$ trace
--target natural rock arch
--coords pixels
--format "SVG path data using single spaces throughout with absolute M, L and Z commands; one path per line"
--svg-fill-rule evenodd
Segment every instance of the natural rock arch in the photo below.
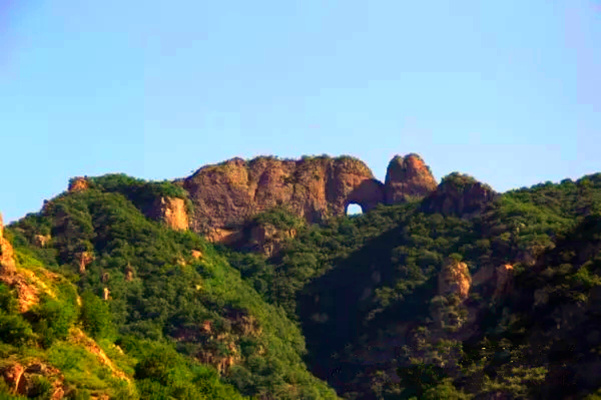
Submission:
M 227 242 L 240 241 L 243 228 L 256 214 L 282 206 L 309 223 L 321 223 L 331 217 L 346 216 L 349 204 L 358 204 L 365 214 L 380 204 L 394 204 L 425 196 L 435 190 L 436 183 L 429 169 L 419 156 L 412 154 L 405 157 L 395 157 L 389 166 L 385 184 L 376 179 L 366 164 L 355 158 L 347 156 L 333 158 L 328 156 L 306 157 L 297 160 L 281 159 L 274 157 L 260 157 L 250 160 L 235 158 L 219 164 L 202 167 L 191 176 L 176 182 L 188 192 L 193 206 L 193 212 L 189 220 L 192 231 L 210 236 L 212 241 Z
M 348 208 L 348 206 L 352 204 L 356 204 L 360 206 L 363 213 L 367 212 L 374 208 L 379 204 L 385 203 L 385 196 L 384 185 L 379 181 L 375 179 L 365 179 L 351 191 L 346 198 L 344 210 L 346 215 Z
M 350 216 L 363 214 L 364 213 L 363 209 L 360 204 L 354 203 L 348 203 L 345 210 L 345 215 Z

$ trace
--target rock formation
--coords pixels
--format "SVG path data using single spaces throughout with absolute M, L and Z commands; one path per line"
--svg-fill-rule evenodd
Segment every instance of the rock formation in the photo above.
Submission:
M 472 283 L 474 287 L 479 286 L 481 294 L 487 297 L 491 296 L 494 301 L 508 294 L 511 290 L 513 283 L 513 265 L 509 264 L 501 264 L 495 268 L 491 265 L 481 267 L 473 276 Z
M 468 266 L 463 262 L 450 259 L 445 263 L 438 277 L 438 294 L 441 296 L 458 295 L 461 300 L 465 300 L 468 296 L 472 284 L 472 280 L 469 271 Z
M 15 273 L 16 269 L 14 257 L 14 253 L 12 245 L 4 237 L 4 230 L 3 221 L 0 213 L 0 276 L 9 276 Z
M 310 223 L 319 223 L 331 217 L 344 216 L 350 204 L 358 204 L 365 213 L 380 204 L 392 204 L 426 196 L 436 189 L 436 183 L 428 167 L 418 155 L 410 154 L 404 157 L 396 156 L 389 164 L 385 184 L 375 179 L 370 169 L 360 160 L 347 156 L 333 158 L 328 156 L 304 157 L 299 160 L 284 160 L 273 157 L 258 157 L 248 161 L 236 157 L 219 164 L 204 166 L 189 177 L 175 182 L 187 191 L 194 210 L 189 216 L 187 199 L 162 196 L 137 205 L 147 217 L 160 221 L 175 230 L 191 230 L 206 236 L 209 241 L 230 244 L 241 243 L 248 239 L 241 231 L 253 216 L 278 206 L 286 206 L 292 213 Z M 75 177 L 69 181 L 69 192 L 79 192 L 87 190 L 91 183 L 87 177 Z M 38 235 L 35 240 L 38 246 L 43 247 L 49 242 L 49 237 Z M 263 253 L 277 252 L 277 244 L 265 243 Z M 270 232 L 255 231 L 251 236 L 258 237 L 276 237 Z
M 395 156 L 388 165 L 385 184 L 386 204 L 393 204 L 406 201 L 413 198 L 423 198 L 436 190 L 437 183 L 428 167 L 419 155 L 414 154 L 410 154 L 405 157 Z
M 504 264 L 497 267 L 495 271 L 495 291 L 493 295 L 494 298 L 499 298 L 510 293 L 512 287 L 513 281 L 513 276 L 514 270 L 512 264 Z
M 51 239 L 51 235 L 44 235 L 36 234 L 33 239 L 34 244 L 38 247 L 43 248 L 49 243 Z
M 89 183 L 86 177 L 76 177 L 72 179 L 71 179 L 69 183 L 68 191 L 71 192 L 76 192 L 83 191 L 89 188 Z
M 36 383 L 41 376 L 50 382 L 50 387 L 46 398 L 53 400 L 58 400 L 63 398 L 65 393 L 64 380 L 65 379 L 60 370 L 37 360 L 33 360 L 27 364 L 23 365 L 17 362 L 0 367 L 0 372 L 11 392 L 17 395 L 31 397 L 38 397 Z
M 182 231 L 189 229 L 189 223 L 186 203 L 184 199 L 173 197 L 161 197 L 156 200 L 149 213 L 151 218 L 164 222 L 168 226 L 173 229 Z
M 297 233 L 296 229 L 281 230 L 270 224 L 258 224 L 251 227 L 248 242 L 245 247 L 252 251 L 255 251 L 270 257 L 279 252 L 283 247 L 286 240 L 294 238 Z
M 86 268 L 94 259 L 94 254 L 88 251 L 84 251 L 76 254 L 76 258 L 78 263 L 79 271 L 80 274 L 84 274 L 86 272 Z
M 428 212 L 436 212 L 447 216 L 452 215 L 463 217 L 469 217 L 483 211 L 487 205 L 496 199 L 498 194 L 491 189 L 488 185 L 481 183 L 469 176 L 457 173 L 453 173 L 444 178 L 434 193 L 424 200 L 424 210 Z
M 134 277 L 134 269 L 129 262 L 128 263 L 125 269 L 125 280 L 126 282 L 130 282 L 133 281 Z
M 253 215 L 280 205 L 285 205 L 298 215 L 310 222 L 319 222 L 330 216 L 345 215 L 346 207 L 351 203 L 358 203 L 366 212 L 384 201 L 383 185 L 374 178 L 372 173 L 363 162 L 349 157 L 332 158 L 328 157 L 305 158 L 300 160 L 281 160 L 271 157 L 260 157 L 249 161 L 236 158 L 217 165 L 203 167 L 190 177 L 184 180 L 183 186 L 189 193 L 195 209 L 192 224 L 193 231 L 206 232 L 211 229 L 235 229 L 240 227 Z

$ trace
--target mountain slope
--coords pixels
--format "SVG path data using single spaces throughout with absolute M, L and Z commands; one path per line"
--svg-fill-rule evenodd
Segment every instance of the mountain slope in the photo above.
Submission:
M 440 391 L 448 393 L 449 398 L 500 396 L 511 398 L 568 395 L 567 384 L 579 397 L 601 386 L 600 377 L 575 375 L 558 385 L 554 370 L 552 344 L 540 350 L 536 340 L 515 335 L 521 328 L 536 338 L 536 323 L 544 321 L 539 309 L 533 306 L 532 293 L 547 293 L 549 283 L 533 280 L 544 264 L 551 270 L 563 268 L 562 277 L 553 287 L 562 294 L 563 303 L 571 297 L 577 306 L 584 309 L 599 282 L 597 269 L 581 269 L 596 257 L 591 239 L 599 227 L 593 223 L 601 208 L 601 175 L 592 175 L 573 182 L 568 180 L 556 185 L 548 183 L 495 196 L 486 193 L 487 189 L 469 177 L 453 174 L 445 178 L 435 193 L 422 201 L 376 209 L 364 215 L 330 221 L 327 225 L 307 227 L 276 256 L 264 260 L 250 255 L 234 255 L 234 264 L 258 287 L 266 286 L 261 281 L 276 282 L 263 294 L 301 320 L 309 351 L 308 362 L 315 374 L 331 383 L 344 398 L 402 398 L 431 396 Z M 569 268 L 551 254 L 566 252 L 580 261 Z M 566 250 L 566 237 L 580 234 L 577 248 Z M 543 357 L 519 358 L 519 354 L 533 354 L 542 350 Z M 587 282 L 564 293 L 574 280 Z M 575 355 L 567 364 L 580 371 Z M 576 352 L 580 358 L 586 351 L 582 348 Z M 579 331 L 577 337 L 584 338 L 586 333 Z
M 138 194 L 155 190 L 151 187 L 109 185 L 111 179 L 123 179 L 121 175 L 97 181 L 88 187 L 66 193 L 47 203 L 40 214 L 30 215 L 11 227 L 16 248 L 23 249 L 44 262 L 48 270 L 71 281 L 84 301 L 77 320 L 72 321 L 71 326 L 80 326 L 92 335 L 115 343 L 133 360 L 135 384 L 141 398 L 155 398 L 156 393 L 183 398 L 231 398 L 242 395 L 263 398 L 335 398 L 334 392 L 307 372 L 301 357 L 305 351 L 303 338 L 297 326 L 288 320 L 281 310 L 266 303 L 210 245 L 198 236 L 189 232 L 179 232 L 145 218 L 141 211 L 144 198 Z M 43 248 L 34 246 L 40 236 L 49 237 Z

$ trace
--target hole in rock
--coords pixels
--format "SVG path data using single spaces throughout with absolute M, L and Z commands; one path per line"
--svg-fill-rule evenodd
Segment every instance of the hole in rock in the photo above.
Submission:
M 346 215 L 350 216 L 353 215 L 359 215 L 363 213 L 362 207 L 358 204 L 354 203 L 352 203 L 347 206 Z

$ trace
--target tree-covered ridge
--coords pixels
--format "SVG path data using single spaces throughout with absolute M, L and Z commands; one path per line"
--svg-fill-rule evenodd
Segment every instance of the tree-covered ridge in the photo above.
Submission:
M 514 334 L 527 324 L 534 333 L 537 314 L 523 313 L 533 302 L 520 294 L 539 264 L 566 245 L 564 236 L 590 232 L 577 240 L 583 248 L 571 250 L 585 261 L 594 260 L 595 254 L 582 250 L 590 247 L 591 235 L 597 228 L 593 221 L 601 205 L 601 175 L 591 175 L 574 182 L 567 179 L 559 184 L 548 183 L 505 193 L 476 215 L 445 215 L 424 211 L 419 202 L 378 208 L 364 215 L 331 220 L 324 226 L 308 226 L 277 256 L 267 260 L 257 255 L 233 255 L 233 263 L 271 301 L 286 308 L 289 314 L 300 318 L 309 349 L 308 360 L 314 373 L 330 382 L 346 398 L 465 398 L 502 395 L 516 398 L 569 393 L 553 376 L 551 344 L 543 350 L 543 357 L 518 359 L 519 354 L 540 351 L 533 343 L 524 344 L 525 337 Z M 580 307 L 587 302 L 589 291 L 599 283 L 598 270 L 563 265 L 564 273 L 549 291 L 564 293 L 564 299 L 576 298 Z M 468 300 L 439 295 L 438 276 L 449 262 L 465 262 L 471 276 L 475 276 Z M 500 296 L 503 288 L 494 289 L 494 278 L 483 282 L 481 276 L 509 264 L 514 289 Z M 459 190 L 474 185 L 473 178 L 453 173 L 442 182 Z M 589 378 L 587 393 L 601 385 L 601 377 Z M 525 292 L 545 288 L 539 280 Z M 575 366 L 577 357 L 570 360 Z
M 95 179 L 87 190 L 64 194 L 46 204 L 42 213 L 29 216 L 11 227 L 16 247 L 43 261 L 47 269 L 69 278 L 84 302 L 71 325 L 85 329 L 89 335 L 120 347 L 132 361 L 134 383 L 140 398 L 236 398 L 249 395 L 267 399 L 302 398 L 335 398 L 334 392 L 308 372 L 302 360 L 305 351 L 304 340 L 297 326 L 287 319 L 283 311 L 265 302 L 240 276 L 212 246 L 193 233 L 176 232 L 147 219 L 134 204 L 145 193 L 172 195 L 134 181 L 133 189 L 128 186 L 129 179 L 119 176 Z M 34 246 L 36 235 L 50 234 L 50 242 L 43 248 Z
M 87 179 L 86 189 L 68 192 L 46 203 L 42 211 L 13 224 L 5 233 L 16 249 L 19 284 L 0 284 L 0 370 L 5 378 L 18 364 L 26 368 L 28 395 L 45 397 L 61 385 L 67 398 L 209 398 L 312 399 L 337 397 L 320 378 L 327 381 L 347 399 L 449 398 L 594 398 L 601 385 L 597 367 L 601 362 L 598 300 L 601 290 L 601 174 L 556 183 L 547 183 L 498 195 L 469 176 L 454 173 L 443 179 L 433 203 L 428 198 L 391 206 L 381 205 L 363 215 L 330 219 L 322 225 L 310 225 L 281 206 L 254 216 L 244 230 L 259 228 L 280 246 L 269 256 L 212 246 L 195 233 L 174 231 L 145 217 L 147 206 L 162 196 L 187 199 L 187 194 L 178 184 L 142 181 L 119 174 Z M 27 312 L 18 305 L 23 296 L 22 281 L 39 289 Z M 471 194 L 484 194 L 477 207 L 465 208 Z M 12 389 L 8 380 L 0 386 L 0 396 L 7 396 Z M 455 201 L 447 209 L 446 195 Z

